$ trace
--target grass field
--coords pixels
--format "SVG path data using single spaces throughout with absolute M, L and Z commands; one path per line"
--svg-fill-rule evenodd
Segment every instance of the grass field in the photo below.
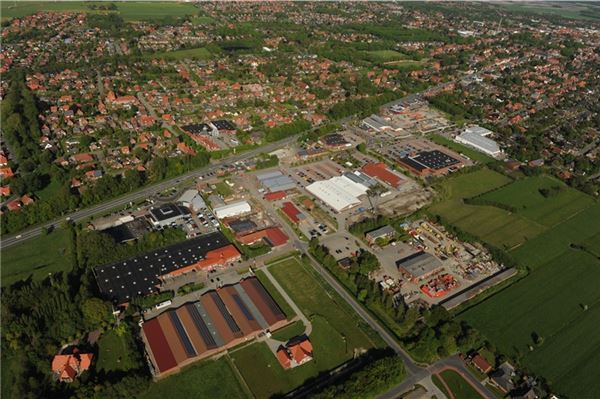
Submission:
M 550 176 L 542 175 L 518 180 L 505 187 L 490 193 L 485 194 L 481 198 L 501 203 L 515 207 L 518 214 L 528 219 L 550 227 L 565 220 L 584 209 L 593 204 L 593 199 L 585 194 L 569 187 L 560 181 Z M 539 189 L 547 189 L 552 187 L 560 187 L 560 191 L 556 195 L 546 198 L 540 193 Z
M 272 338 L 279 341 L 286 342 L 292 338 L 301 335 L 305 332 L 305 328 L 304 323 L 300 320 L 299 320 L 283 328 L 278 330 L 272 334 Z
M 279 306 L 286 316 L 288 320 L 292 319 L 296 316 L 295 312 L 271 282 L 266 276 L 262 270 L 257 270 L 256 276 L 275 301 Z
M 98 353 L 95 366 L 97 370 L 103 370 L 107 372 L 116 371 L 126 371 L 136 367 L 135 361 L 131 357 L 131 350 L 127 343 L 128 336 L 119 336 L 112 330 L 102 334 L 98 342 Z
M 401 60 L 406 59 L 405 55 L 394 50 L 377 50 L 373 51 L 365 51 L 365 57 L 371 61 L 376 62 L 385 62 Z
M 352 358 L 355 347 L 367 349 L 376 346 L 359 324 L 355 315 L 349 313 L 338 296 L 330 293 L 322 285 L 323 281 L 316 278 L 295 259 L 291 259 L 272 266 L 270 270 L 302 311 L 311 321 L 313 328 L 310 338 L 314 349 L 314 360 L 292 370 L 284 371 L 273 354 L 264 343 L 257 343 L 231 353 L 234 363 L 257 398 L 268 398 L 273 395 L 286 393 L 301 385 L 309 378 L 317 376 L 321 372 L 335 367 Z
M 195 48 L 161 52 L 146 54 L 143 58 L 152 59 L 168 59 L 173 60 L 190 59 L 205 60 L 211 58 L 211 53 L 205 48 L 201 47 L 199 48 Z
M 226 358 L 222 357 L 217 360 L 208 360 L 189 366 L 179 373 L 169 377 L 163 381 L 152 383 L 150 389 L 139 396 L 139 399 L 175 399 L 204 398 L 219 399 L 248 398 L 248 394 L 243 388 Z
M 441 185 L 442 192 L 447 200 L 459 200 L 465 198 L 472 197 L 489 191 L 507 184 L 512 181 L 510 178 L 489 169 L 481 169 L 471 173 L 463 174 L 451 177 L 443 181 Z
M 434 134 L 429 137 L 432 141 L 438 144 L 446 147 L 454 151 L 467 156 L 472 160 L 482 163 L 487 163 L 495 161 L 494 159 L 482 153 L 458 143 L 439 135 Z
M 36 279 L 41 280 L 50 273 L 69 270 L 71 266 L 70 262 L 65 256 L 70 247 L 70 235 L 68 231 L 59 228 L 47 235 L 43 235 L 6 249 L 2 251 L 1 268 L 2 286 L 9 285 L 19 280 L 26 279 L 31 275 Z
M 453 370 L 447 370 L 440 373 L 441 378 L 445 381 L 455 398 L 460 399 L 482 399 L 482 396 L 461 376 Z M 439 382 L 434 380 L 434 382 L 442 391 L 447 393 L 447 391 L 443 385 Z
M 168 2 L 113 2 L 117 7 L 116 11 L 125 21 L 131 21 L 161 19 L 168 17 L 180 17 L 197 14 L 198 10 L 192 4 Z M 88 6 L 97 5 L 105 6 L 111 3 L 101 2 L 83 2 L 79 1 L 67 2 L 16 1 L 3 1 L 1 4 L 2 18 L 6 18 L 21 17 L 43 11 L 105 13 L 108 11 L 100 10 L 93 10 Z
M 565 18 L 579 19 L 600 20 L 600 12 L 598 11 L 598 7 L 593 4 L 585 4 L 582 2 L 541 2 L 536 2 L 531 1 L 520 3 L 513 2 L 509 3 L 499 3 L 498 5 L 506 10 L 519 13 L 531 13 L 541 15 L 559 16 Z

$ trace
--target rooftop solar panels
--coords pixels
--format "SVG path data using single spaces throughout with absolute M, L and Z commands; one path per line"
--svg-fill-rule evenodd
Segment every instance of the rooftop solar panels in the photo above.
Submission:
M 187 304 L 186 308 L 190 315 L 194 324 L 201 336 L 204 342 L 208 349 L 213 349 L 217 347 L 217 344 L 213 336 L 202 318 L 198 309 L 194 304 Z
M 181 341 L 188 357 L 196 356 L 196 352 L 192 344 L 190 339 L 187 334 L 180 319 L 174 311 L 167 312 L 168 313 L 172 323 L 174 326 L 179 338 Z
M 210 292 L 209 295 L 216 305 L 221 314 L 225 320 L 230 330 L 235 334 L 241 333 L 241 330 L 227 309 L 223 301 L 216 292 Z

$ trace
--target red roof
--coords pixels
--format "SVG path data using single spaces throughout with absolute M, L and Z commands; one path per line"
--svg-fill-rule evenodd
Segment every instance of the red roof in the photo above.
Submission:
M 292 202 L 284 202 L 282 206 L 282 211 L 286 214 L 289 219 L 295 223 L 299 223 L 300 221 L 300 217 L 301 213 Z
M 492 368 L 492 367 L 481 355 L 477 354 L 473 357 L 472 361 L 475 366 L 480 370 L 485 373 L 489 372 Z
M 283 199 L 286 197 L 286 192 L 284 191 L 274 191 L 276 192 L 271 192 L 264 195 L 264 199 L 269 201 L 273 201 Z
M 258 231 L 239 237 L 238 239 L 242 244 L 249 245 L 257 242 L 262 239 L 267 238 L 274 248 L 287 243 L 289 238 L 283 231 L 277 227 L 271 227 Z
M 207 252 L 204 259 L 185 267 L 180 268 L 169 273 L 163 276 L 173 277 L 193 270 L 198 270 L 218 266 L 222 266 L 226 264 L 237 260 L 242 256 L 234 245 L 230 244 L 229 245 Z
M 387 183 L 392 187 L 396 188 L 404 182 L 400 177 L 388 169 L 384 163 L 381 162 L 377 163 L 368 163 L 362 167 L 362 172 L 371 177 L 376 178 L 383 181 Z
M 170 348 L 167 340 L 160 325 L 158 318 L 154 318 L 145 322 L 142 327 L 144 334 L 149 345 L 152 349 L 152 353 L 156 364 L 160 372 L 164 372 L 177 366 L 177 362 Z
M 76 376 L 89 369 L 94 354 L 88 353 L 79 353 L 77 349 L 76 349 L 73 354 L 63 355 L 57 355 L 53 358 L 52 365 L 52 370 L 58 377 L 62 381 L 73 381 Z

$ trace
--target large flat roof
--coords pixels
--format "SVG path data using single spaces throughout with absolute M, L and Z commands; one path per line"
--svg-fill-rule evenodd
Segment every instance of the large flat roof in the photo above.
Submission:
M 307 186 L 306 189 L 337 212 L 344 210 L 361 203 L 358 197 L 365 194 L 368 188 L 362 184 L 356 182 L 345 176 L 337 176 L 329 179 L 315 182 Z
M 137 257 L 114 263 L 96 267 L 93 271 L 99 288 L 103 296 L 117 304 L 128 302 L 135 296 L 145 295 L 155 292 L 160 282 L 159 277 L 202 260 L 209 251 L 226 246 L 230 243 L 220 231 L 204 235 L 169 246 L 144 253 Z
M 413 278 L 418 278 L 426 275 L 443 266 L 440 260 L 434 256 L 426 252 L 418 252 L 397 261 L 396 266 L 403 269 L 408 273 L 412 275 Z

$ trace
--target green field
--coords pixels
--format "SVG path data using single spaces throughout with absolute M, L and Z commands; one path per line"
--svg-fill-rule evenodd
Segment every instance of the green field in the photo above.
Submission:
M 442 145 L 454 151 L 464 155 L 468 157 L 472 160 L 482 163 L 487 163 L 495 161 L 494 159 L 480 152 L 470 148 L 439 135 L 434 134 L 429 137 L 430 140 L 440 145 Z
M 489 169 L 481 169 L 473 172 L 450 177 L 443 181 L 440 188 L 446 200 L 458 200 L 475 196 L 510 183 L 512 180 L 505 176 Z
M 116 12 L 126 21 L 132 21 L 162 19 L 166 17 L 181 17 L 189 15 L 194 15 L 198 13 L 198 9 L 191 4 L 184 3 L 164 2 L 131 2 L 114 2 L 117 8 Z M 111 2 L 83 2 L 79 1 L 67 2 L 58 2 L 24 1 L 3 1 L 1 4 L 2 18 L 6 18 L 21 17 L 43 11 L 104 13 L 109 12 L 104 10 L 93 10 L 88 6 L 106 6 Z
M 585 194 L 567 186 L 562 182 L 550 176 L 542 175 L 518 180 L 498 190 L 485 194 L 480 198 L 494 201 L 515 207 L 518 214 L 528 219 L 550 227 L 565 220 L 584 209 L 593 204 L 593 199 Z M 553 187 L 560 187 L 558 194 L 547 198 L 540 193 L 539 189 L 547 189 Z
M 150 59 L 168 59 L 173 60 L 190 59 L 205 60 L 211 58 L 211 54 L 204 46 L 199 48 L 195 48 L 161 52 L 146 54 L 143 58 Z
M 272 273 L 311 322 L 313 328 L 310 339 L 314 349 L 314 360 L 292 370 L 283 370 L 274 355 L 264 343 L 253 344 L 231 353 L 233 361 L 256 397 L 261 398 L 268 398 L 273 395 L 286 393 L 299 386 L 309 378 L 317 376 L 321 372 L 335 367 L 352 358 L 355 348 L 369 349 L 375 345 L 359 324 L 356 316 L 347 310 L 341 298 L 325 289 L 322 280 L 317 278 L 295 259 L 290 259 L 270 267 Z
M 589 365 L 600 363 L 600 334 L 596 333 L 600 322 L 600 291 L 597 286 L 600 281 L 600 260 L 584 252 L 567 249 L 563 254 L 531 272 L 528 276 L 463 313 L 459 316 L 478 329 L 504 353 L 520 357 L 524 365 L 534 372 L 547 378 L 555 389 L 574 398 L 592 398 L 590 392 L 600 390 L 600 381 L 588 373 Z M 536 345 L 533 338 L 535 333 L 544 339 L 540 347 Z
M 365 57 L 371 61 L 376 62 L 385 62 L 401 60 L 407 59 L 405 55 L 394 50 L 377 50 L 373 51 L 365 51 Z
M 498 5 L 508 11 L 511 11 L 517 13 L 524 13 L 553 16 L 559 16 L 565 18 L 579 19 L 600 20 L 600 12 L 594 3 L 586 4 L 582 2 L 536 2 L 530 1 L 521 3 L 516 2 L 506 3 L 498 3 Z
M 158 382 L 152 384 L 149 390 L 139 396 L 139 399 L 166 399 L 210 398 L 219 399 L 248 398 L 249 396 L 243 388 L 226 358 L 222 357 L 217 360 L 208 360 L 187 367 L 181 372 Z
M 128 331 L 122 336 L 117 335 L 114 331 L 110 330 L 109 332 L 103 333 L 98 341 L 98 354 L 96 360 L 96 364 L 95 368 L 98 370 L 104 370 L 105 372 L 118 371 L 126 371 L 136 367 L 136 363 L 132 357 L 130 344 L 129 346 L 127 342 L 130 338 Z
M 277 289 L 267 277 L 262 270 L 256 270 L 256 276 L 262 284 L 279 306 L 286 316 L 289 321 L 296 316 L 295 312 L 283 297 Z
M 463 377 L 453 370 L 447 370 L 440 373 L 441 378 L 444 380 L 452 392 L 453 396 L 458 399 L 481 399 L 482 397 Z M 434 383 L 449 397 L 446 387 L 439 381 L 436 380 L 440 377 L 434 376 Z
M 305 327 L 302 321 L 299 320 L 285 327 L 278 330 L 272 334 L 272 338 L 279 341 L 286 342 L 292 338 L 301 335 L 305 333 Z
M 70 246 L 70 235 L 68 231 L 60 228 L 47 235 L 42 235 L 6 249 L 2 250 L 1 267 L 2 286 L 9 285 L 19 280 L 26 279 L 31 275 L 36 279 L 41 280 L 50 273 L 55 273 L 61 271 L 66 271 L 71 268 L 71 264 L 65 255 L 69 252 Z

